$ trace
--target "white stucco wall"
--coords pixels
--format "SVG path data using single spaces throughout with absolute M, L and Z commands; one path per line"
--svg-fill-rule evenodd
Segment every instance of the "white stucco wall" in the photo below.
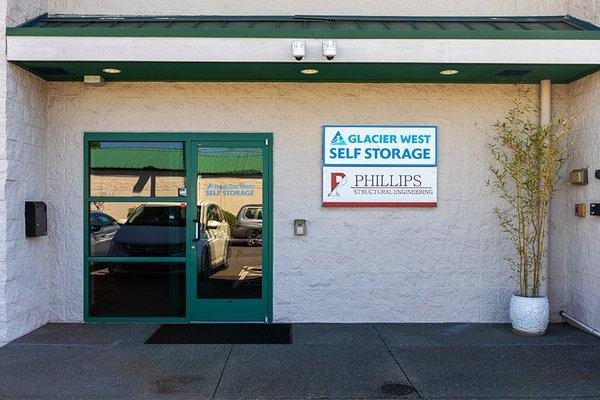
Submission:
M 169 83 L 131 84 L 113 84 L 99 88 L 76 84 L 50 83 L 49 99 L 48 161 L 49 183 L 51 267 L 51 321 L 80 321 L 82 317 L 82 136 L 84 131 L 171 131 L 274 132 L 274 313 L 277 321 L 349 321 L 439 322 L 458 321 L 486 322 L 507 320 L 507 302 L 513 287 L 503 260 L 508 250 L 507 242 L 498 232 L 491 210 L 494 199 L 484 186 L 485 174 L 483 167 L 485 137 L 473 125 L 488 126 L 508 109 L 517 89 L 510 85 L 306 84 L 173 84 Z M 321 207 L 321 128 L 322 124 L 438 124 L 440 129 L 439 207 L 435 209 L 326 209 Z M 293 218 L 307 218 L 309 233 L 305 238 L 293 237 L 292 225 Z M 564 282 L 557 282 L 555 298 L 561 299 Z M 564 90 L 558 85 L 554 90 L 558 106 Z
M 6 110 L 9 117 L 6 124 L 7 129 L 6 148 L 7 170 L 5 186 L 6 212 L 6 293 L 8 330 L 7 335 L 9 339 L 17 337 L 42 325 L 48 321 L 49 298 L 48 293 L 48 258 L 50 250 L 48 246 L 48 238 L 25 238 L 25 229 L 24 206 L 25 201 L 46 201 L 46 131 L 47 87 L 46 82 L 9 64 Z
M 241 0 L 215 0 L 211 1 L 189 0 L 173 0 L 169 1 L 157 0 L 108 0 L 100 2 L 95 0 L 49 0 L 49 9 L 50 13 L 95 14 L 148 14 L 150 9 L 152 14 L 191 15 L 213 14 L 218 15 L 344 15 L 555 15 L 566 14 L 569 7 L 569 0 L 508 0 L 504 1 L 492 0 L 430 0 L 423 2 L 417 2 L 413 0 L 376 0 L 372 1 L 350 0 L 310 1 L 301 2 L 292 0 L 259 0 L 250 2 Z
M 574 215 L 574 204 L 579 203 L 590 203 L 600 201 L 600 185 L 598 180 L 594 178 L 594 170 L 600 169 L 600 146 L 598 142 L 600 127 L 600 72 L 590 76 L 568 85 L 569 110 L 564 116 L 572 119 L 572 134 L 569 142 L 568 161 L 563 173 L 565 181 L 571 169 L 589 167 L 590 173 L 589 184 L 585 186 L 572 186 L 566 183 L 552 203 L 552 217 L 553 227 L 550 238 L 550 259 L 554 270 L 565 270 L 565 310 L 572 316 L 600 331 L 600 258 L 596 250 L 600 220 L 593 216 L 579 218 Z M 600 1 L 572 0 L 569 13 L 596 24 L 600 24 Z
M 49 299 L 48 294 L 48 242 L 47 238 L 25 239 L 24 202 L 28 200 L 45 200 L 46 188 L 46 137 L 47 84 L 40 79 L 6 62 L 4 57 L 0 63 L 0 95 L 1 101 L 0 144 L 0 230 L 0 345 L 24 334 L 48 322 Z M 46 1 L 23 1 L 9 0 L 0 2 L 2 13 L 0 20 L 2 54 L 5 53 L 4 27 L 14 25 L 43 13 L 46 9 Z
M 589 203 L 600 202 L 600 182 L 594 176 L 594 171 L 600 168 L 600 145 L 598 141 L 600 126 L 600 72 L 573 83 L 567 88 L 570 99 L 570 108 L 567 116 L 572 118 L 572 134 L 569 141 L 568 162 L 562 174 L 566 180 L 571 169 L 589 167 L 589 184 L 584 186 L 573 186 L 566 183 L 552 203 L 552 219 L 554 226 L 550 237 L 551 259 L 557 269 L 561 267 L 566 271 L 565 310 L 572 316 L 596 329 L 600 329 L 600 258 L 597 251 L 600 218 L 589 215 Z M 574 207 L 575 203 L 585 203 L 588 210 L 588 216 L 584 218 L 574 216 Z
M 6 246 L 6 209 L 5 192 L 4 188 L 6 180 L 7 167 L 5 146 L 0 146 L 0 245 L 0 346 L 7 342 L 7 331 L 6 292 L 6 251 L 4 250 Z M 7 63 L 5 57 L 0 57 L 0 143 L 5 143 L 6 139 L 6 73 Z M 6 0 L 0 1 L 0 38 L 0 48 L 1 54 L 6 54 L 6 43 L 4 33 L 6 25 Z

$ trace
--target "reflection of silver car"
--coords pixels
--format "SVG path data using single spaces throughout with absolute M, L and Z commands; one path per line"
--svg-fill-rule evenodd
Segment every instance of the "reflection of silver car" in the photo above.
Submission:
M 206 277 L 210 276 L 212 270 L 217 267 L 227 268 L 229 265 L 229 248 L 231 236 L 229 224 L 227 223 L 219 206 L 215 204 L 203 201 L 198 207 L 198 218 L 196 227 L 197 237 L 198 271 L 202 276 Z
M 112 241 L 117 231 L 119 230 L 120 226 L 116 220 L 110 216 L 99 211 L 91 211 L 90 214 L 90 256 L 106 256 L 109 250 Z
M 233 232 L 233 237 L 237 239 L 246 239 L 249 246 L 262 246 L 262 221 L 263 217 L 262 212 L 262 205 L 258 204 L 259 205 L 248 205 L 244 206 L 239 210 Z
M 168 257 L 172 256 L 185 257 L 186 251 L 186 208 L 178 203 L 145 203 L 137 207 L 122 226 L 115 236 L 108 252 L 108 256 L 123 257 L 133 256 L 142 257 Z M 229 226 L 225 220 L 219 207 L 213 203 L 203 202 L 198 206 L 198 219 L 194 221 L 197 229 L 196 240 L 197 244 L 196 248 L 199 272 L 208 276 L 213 269 L 228 266 L 228 253 L 230 234 Z M 151 272 L 151 264 L 145 264 L 141 267 L 144 273 Z M 111 273 L 122 272 L 117 264 L 112 264 Z M 126 270 L 131 273 L 132 269 L 130 265 Z

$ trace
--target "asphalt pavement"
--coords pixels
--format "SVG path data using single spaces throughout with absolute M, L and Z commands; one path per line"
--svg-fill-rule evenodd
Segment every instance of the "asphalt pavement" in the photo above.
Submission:
M 156 345 L 142 344 L 159 326 L 146 324 L 48 324 L 0 349 L 0 399 L 326 399 L 387 399 L 410 398 L 435 399 L 477 399 L 526 398 L 547 399 L 600 398 L 600 340 L 564 324 L 551 325 L 544 337 L 522 337 L 511 334 L 509 325 L 501 324 L 293 324 L 293 345 Z M 407 386 L 415 388 L 411 394 L 402 395 Z

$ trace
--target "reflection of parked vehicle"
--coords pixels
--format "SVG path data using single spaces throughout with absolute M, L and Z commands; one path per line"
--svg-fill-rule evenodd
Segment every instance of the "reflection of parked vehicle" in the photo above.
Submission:
M 249 246 L 262 246 L 262 205 L 247 205 L 242 207 L 238 213 L 233 233 L 233 237 L 237 239 L 246 239 Z
M 198 247 L 197 245 L 198 259 L 198 270 L 203 276 L 208 277 L 212 269 L 218 266 L 227 268 L 229 264 L 229 248 L 231 235 L 229 225 L 225 219 L 222 210 L 215 204 L 206 202 L 202 202 L 198 208 L 197 233 Z
M 90 256 L 107 256 L 113 238 L 120 227 L 120 226 L 115 219 L 108 215 L 99 211 L 91 211 L 89 224 L 90 224 L 89 233 L 90 231 Z
M 146 203 L 137 207 L 122 226 L 115 236 L 110 247 L 109 256 L 126 257 L 166 257 L 173 256 L 184 257 L 186 253 L 186 208 L 178 203 Z M 228 263 L 229 227 L 222 217 L 221 211 L 217 205 L 211 203 L 203 202 L 198 206 L 197 235 L 197 253 L 199 269 L 208 275 L 215 268 L 220 266 L 227 267 Z M 140 272 L 150 273 L 152 264 L 140 265 Z M 113 264 L 111 273 L 125 272 L 125 268 L 120 270 L 118 264 Z M 131 265 L 126 271 L 132 272 Z

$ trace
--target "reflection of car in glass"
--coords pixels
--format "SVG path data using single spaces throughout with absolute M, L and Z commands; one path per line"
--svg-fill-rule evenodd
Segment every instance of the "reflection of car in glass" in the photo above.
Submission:
M 222 211 L 216 204 L 205 202 L 201 202 L 198 211 L 199 218 L 196 222 L 197 239 L 198 243 L 197 249 L 198 255 L 198 267 L 199 273 L 205 277 L 209 276 L 214 268 L 220 266 L 225 269 L 229 266 L 229 248 L 231 236 L 229 225 L 223 215 Z
M 186 252 L 186 206 L 178 203 L 145 203 L 137 207 L 131 214 L 115 236 L 110 247 L 108 256 L 127 257 L 166 257 L 175 256 L 184 257 Z M 197 253 L 199 269 L 208 275 L 215 267 L 228 267 L 228 251 L 230 234 L 229 225 L 224 221 L 220 207 L 211 203 L 203 202 L 198 206 L 197 235 Z M 151 264 L 139 265 L 147 273 L 151 272 Z M 118 264 L 114 264 L 111 273 L 125 272 L 119 269 Z M 127 272 L 133 269 L 128 267 Z
M 109 250 L 113 238 L 120 227 L 120 226 L 116 220 L 110 216 L 100 211 L 91 211 L 89 225 L 90 223 L 90 256 L 106 256 Z
M 250 246 L 262 246 L 262 205 L 248 205 L 244 206 L 239 210 L 233 232 L 233 237 L 237 239 L 245 239 Z

